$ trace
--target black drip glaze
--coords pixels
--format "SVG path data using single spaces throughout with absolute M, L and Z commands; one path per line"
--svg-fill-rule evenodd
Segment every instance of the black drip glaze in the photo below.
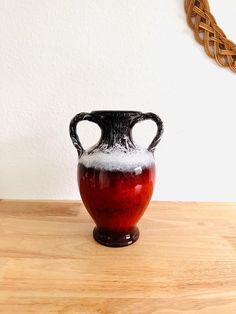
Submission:
M 122 148 L 124 152 L 136 149 L 135 143 L 133 141 L 131 124 L 135 119 L 141 115 L 141 112 L 121 111 L 95 111 L 91 113 L 96 118 L 101 129 L 101 137 L 99 142 L 96 146 L 95 149 L 99 148 L 100 146 L 104 146 L 108 149 L 118 145 Z
M 155 149 L 161 138 L 163 130 L 163 124 L 161 120 L 158 116 L 153 113 L 144 113 L 137 111 L 93 111 L 90 113 L 81 112 L 83 113 L 78 114 L 71 120 L 70 127 L 70 134 L 72 141 L 78 152 L 79 157 L 83 154 L 84 150 L 79 140 L 79 138 L 76 132 L 76 127 L 78 123 L 83 120 L 87 120 L 98 124 L 101 129 L 101 137 L 99 143 L 88 152 L 92 153 L 94 149 L 98 150 L 101 146 L 102 151 L 102 146 L 106 146 L 106 148 L 110 148 L 118 145 L 122 147 L 122 151 L 127 152 L 131 150 L 135 150 L 136 148 L 132 138 L 132 129 L 135 124 L 141 121 L 150 119 L 154 121 L 157 125 L 157 133 L 151 144 L 149 145 L 148 150 L 153 153 Z

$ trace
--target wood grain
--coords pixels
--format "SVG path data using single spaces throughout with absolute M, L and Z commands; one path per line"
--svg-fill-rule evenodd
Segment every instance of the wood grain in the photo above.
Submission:
M 118 248 L 107 248 L 96 243 L 92 237 L 93 223 L 80 202 L 14 201 L 1 200 L 0 205 L 0 313 L 73 313 L 92 314 L 96 313 L 117 314 L 144 314 L 149 313 L 174 314 L 185 313 L 216 314 L 221 313 L 236 314 L 236 203 L 178 203 L 160 202 L 150 204 L 140 224 L 141 235 L 139 241 L 130 247 Z

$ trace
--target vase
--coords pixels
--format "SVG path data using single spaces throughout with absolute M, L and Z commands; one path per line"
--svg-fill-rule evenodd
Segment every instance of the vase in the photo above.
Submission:
M 77 173 L 78 185 L 83 203 L 96 225 L 93 231 L 94 239 L 101 244 L 112 247 L 120 247 L 129 245 L 137 241 L 139 237 L 139 231 L 137 224 L 148 205 L 152 196 L 156 175 L 154 155 L 154 151 L 161 138 L 163 131 L 163 124 L 160 118 L 154 113 L 144 113 L 137 111 L 93 111 L 90 113 L 83 112 L 78 114 L 71 120 L 70 127 L 70 136 L 75 147 L 78 153 L 78 164 Z M 141 147 L 134 142 L 132 135 L 132 129 L 137 122 L 151 119 L 157 124 L 157 132 L 153 140 L 147 149 Z M 97 124 L 101 130 L 101 137 L 97 144 L 85 151 L 80 142 L 76 129 L 78 122 L 87 120 Z

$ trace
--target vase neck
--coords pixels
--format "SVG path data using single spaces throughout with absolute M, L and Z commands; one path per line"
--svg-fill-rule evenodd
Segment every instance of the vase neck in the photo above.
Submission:
M 112 120 L 106 121 L 106 123 L 102 128 L 101 144 L 105 144 L 108 148 L 118 146 L 125 149 L 130 149 L 135 148 L 135 144 L 133 143 L 131 131 L 130 126 L 130 124 L 128 120 L 116 120 L 110 119 Z
M 123 150 L 129 150 L 137 148 L 133 141 L 132 136 L 132 131 L 131 124 L 133 120 L 134 116 L 136 116 L 138 112 L 122 111 L 100 111 L 98 112 L 93 112 L 93 114 L 98 115 L 100 121 L 99 125 L 102 131 L 101 137 L 99 145 L 104 145 L 108 148 L 119 146 Z

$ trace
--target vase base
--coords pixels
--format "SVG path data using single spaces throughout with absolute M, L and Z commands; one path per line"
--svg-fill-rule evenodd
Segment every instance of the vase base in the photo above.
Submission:
M 116 231 L 112 231 L 101 229 L 97 227 L 95 227 L 93 231 L 93 235 L 95 240 L 99 243 L 105 246 L 112 247 L 121 247 L 130 245 L 134 243 L 138 240 L 139 236 L 139 230 L 136 226 L 131 229 L 126 231 L 120 232 Z

